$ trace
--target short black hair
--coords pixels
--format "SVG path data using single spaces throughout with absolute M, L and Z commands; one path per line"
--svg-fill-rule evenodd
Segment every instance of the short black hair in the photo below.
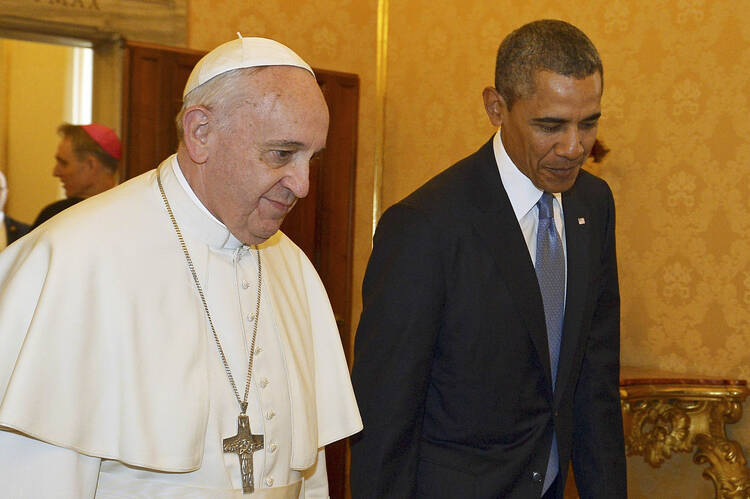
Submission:
M 506 106 L 510 109 L 516 100 L 535 91 L 534 78 L 537 71 L 544 70 L 581 79 L 598 72 L 603 79 L 603 68 L 599 54 L 592 42 L 581 30 L 566 22 L 559 20 L 539 20 L 527 24 L 510 33 L 501 43 L 497 53 L 495 73 L 495 88 L 505 101 Z

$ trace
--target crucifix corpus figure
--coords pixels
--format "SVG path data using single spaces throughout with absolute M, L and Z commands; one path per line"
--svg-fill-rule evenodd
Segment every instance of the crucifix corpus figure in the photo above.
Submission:
M 254 452 L 263 448 L 264 439 L 262 435 L 256 435 L 251 433 L 248 415 L 241 414 L 238 418 L 238 427 L 237 434 L 232 437 L 224 438 L 223 445 L 224 452 L 235 453 L 239 456 L 243 489 L 244 493 L 252 493 L 254 489 L 252 456 Z

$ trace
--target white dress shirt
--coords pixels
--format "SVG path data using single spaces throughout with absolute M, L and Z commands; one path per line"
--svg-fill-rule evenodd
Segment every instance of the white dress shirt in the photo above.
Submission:
M 532 263 L 535 267 L 538 218 L 538 210 L 537 203 L 544 192 L 534 185 L 529 178 L 518 169 L 508 155 L 502 143 L 500 129 L 493 138 L 493 149 L 501 180 L 509 199 L 525 239 Z M 567 256 L 565 228 L 563 220 L 562 193 L 552 193 L 554 197 L 553 206 L 555 225 L 562 242 L 564 255 Z M 567 281 L 567 258 L 565 258 L 565 273 Z

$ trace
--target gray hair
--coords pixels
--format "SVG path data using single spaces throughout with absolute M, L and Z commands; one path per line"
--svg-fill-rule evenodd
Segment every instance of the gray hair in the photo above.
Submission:
M 266 68 L 267 66 L 259 67 L 241 68 L 228 71 L 213 78 L 189 92 L 184 98 L 182 106 L 175 119 L 178 140 L 181 144 L 184 139 L 184 132 L 182 120 L 187 109 L 194 106 L 201 105 L 220 116 L 220 126 L 226 124 L 226 120 L 237 107 L 242 99 L 246 96 L 247 84 L 246 78 Z
M 537 71 L 544 70 L 581 79 L 598 72 L 603 79 L 603 68 L 599 54 L 590 39 L 576 27 L 566 22 L 558 20 L 539 20 L 527 24 L 515 30 L 504 39 L 500 45 L 497 54 L 495 74 L 495 87 L 504 100 L 509 110 L 518 98 L 535 93 L 534 78 Z

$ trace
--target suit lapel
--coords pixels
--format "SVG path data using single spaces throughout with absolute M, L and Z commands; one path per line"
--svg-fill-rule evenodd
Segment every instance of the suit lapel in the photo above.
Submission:
M 544 368 L 548 379 L 551 379 L 549 355 L 543 304 L 534 268 L 529 256 L 529 251 L 507 194 L 501 182 L 493 151 L 492 140 L 475 154 L 475 182 L 466 193 L 479 212 L 474 219 L 474 228 L 488 248 L 495 260 L 504 284 L 507 288 L 536 348 L 540 363 Z
M 581 201 L 581 197 L 575 185 L 571 190 L 563 194 L 563 207 L 565 224 L 566 240 L 567 272 L 567 288 L 565 313 L 561 351 L 560 355 L 556 388 L 556 402 L 565 390 L 570 377 L 576 352 L 579 348 L 581 338 L 582 320 L 585 304 L 590 271 L 589 250 L 590 232 L 589 227 L 586 223 L 590 216 L 587 206 Z

